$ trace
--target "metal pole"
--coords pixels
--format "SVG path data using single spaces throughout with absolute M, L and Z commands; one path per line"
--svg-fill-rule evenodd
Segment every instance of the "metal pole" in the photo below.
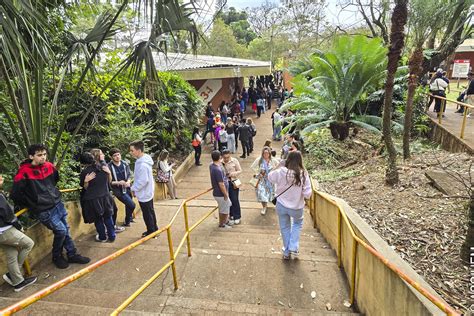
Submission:
M 191 257 L 191 251 L 190 236 L 189 232 L 188 215 L 187 204 L 186 201 L 183 208 L 184 210 L 184 215 L 185 227 L 187 234 L 187 238 L 186 236 L 187 241 L 187 245 L 188 257 Z
M 462 139 L 464 139 L 464 134 L 466 122 L 467 114 L 470 109 L 469 107 L 465 106 L 464 105 L 464 109 L 463 118 L 461 130 L 460 137 Z
M 358 243 L 356 239 L 354 237 L 353 241 L 352 254 L 352 267 L 351 284 L 350 299 L 350 303 L 353 304 L 354 304 L 355 299 L 356 271 L 357 253 Z
M 338 266 L 341 267 L 342 258 L 341 257 L 341 241 L 342 237 L 341 220 L 341 211 L 338 207 Z
M 176 270 L 174 259 L 174 253 L 171 235 L 171 229 L 169 226 L 167 229 L 167 233 L 168 243 L 169 247 L 170 259 L 172 262 L 171 267 L 172 269 L 173 279 L 175 290 L 179 289 L 178 288 L 178 286 Z

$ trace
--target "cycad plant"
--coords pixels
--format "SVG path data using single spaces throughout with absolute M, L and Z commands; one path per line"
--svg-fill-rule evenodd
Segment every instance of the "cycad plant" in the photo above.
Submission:
M 379 130 L 369 123 L 381 121 L 379 117 L 355 116 L 355 107 L 358 100 L 373 87 L 379 85 L 385 77 L 386 59 L 387 50 L 380 39 L 372 39 L 362 36 L 341 36 L 335 40 L 331 50 L 324 52 L 317 51 L 304 62 L 309 69 L 304 71 L 295 77 L 294 86 L 296 97 L 285 104 L 282 110 L 289 109 L 296 110 L 296 114 L 293 118 L 291 124 L 296 125 L 305 132 L 329 125 L 332 135 L 335 139 L 344 140 L 349 136 L 349 129 L 351 125 L 357 125 L 375 131 Z

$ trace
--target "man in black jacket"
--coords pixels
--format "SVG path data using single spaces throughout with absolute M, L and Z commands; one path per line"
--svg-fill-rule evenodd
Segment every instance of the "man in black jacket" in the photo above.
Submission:
M 14 179 L 11 197 L 15 204 L 21 207 L 27 207 L 31 215 L 36 218 L 49 229 L 53 231 L 54 236 L 53 240 L 52 259 L 53 263 L 60 269 L 64 269 L 68 267 L 70 263 L 86 264 L 91 260 L 78 254 L 69 232 L 69 226 L 66 219 L 67 212 L 61 200 L 61 195 L 56 185 L 59 180 L 59 174 L 54 165 L 46 160 L 47 154 L 47 149 L 45 145 L 41 144 L 34 144 L 28 147 L 29 158 L 22 163 Z M 63 256 L 63 247 L 67 253 L 67 261 Z
M 0 191 L 0 248 L 3 249 L 7 259 L 7 267 L 9 272 L 3 275 L 4 281 L 14 287 L 14 291 L 18 292 L 27 286 L 36 282 L 37 278 L 35 276 L 24 278 L 21 272 L 21 267 L 27 256 L 35 244 L 31 239 L 22 232 L 22 228 L 15 215 L 12 208 L 8 203 L 4 195 Z M 0 174 L 0 189 L 2 188 L 4 180 Z
M 239 138 L 241 142 L 243 152 L 242 156 L 239 157 L 241 158 L 246 158 L 246 156 L 250 154 L 250 150 L 249 141 L 251 137 L 251 133 L 249 125 L 246 124 L 246 120 L 242 118 L 240 126 L 238 128 L 239 134 Z

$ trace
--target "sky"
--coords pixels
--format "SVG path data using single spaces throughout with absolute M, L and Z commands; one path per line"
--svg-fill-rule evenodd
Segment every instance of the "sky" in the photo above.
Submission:
M 337 4 L 342 0 L 326 0 L 328 6 L 326 10 L 326 13 L 328 21 L 338 25 L 345 25 L 357 23 L 359 19 L 353 12 L 343 11 L 341 13 L 341 6 Z M 232 6 L 237 8 L 242 9 L 249 7 L 255 7 L 265 2 L 265 0 L 227 0 L 227 6 L 232 8 Z M 273 0 L 274 2 L 279 3 L 279 0 Z

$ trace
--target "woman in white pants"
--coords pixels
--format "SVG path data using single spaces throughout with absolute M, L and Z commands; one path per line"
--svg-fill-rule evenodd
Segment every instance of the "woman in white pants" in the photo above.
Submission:
M 236 151 L 236 146 L 235 131 L 236 127 L 233 123 L 232 120 L 228 120 L 226 127 L 226 131 L 228 135 L 227 142 L 227 148 L 233 155 Z

